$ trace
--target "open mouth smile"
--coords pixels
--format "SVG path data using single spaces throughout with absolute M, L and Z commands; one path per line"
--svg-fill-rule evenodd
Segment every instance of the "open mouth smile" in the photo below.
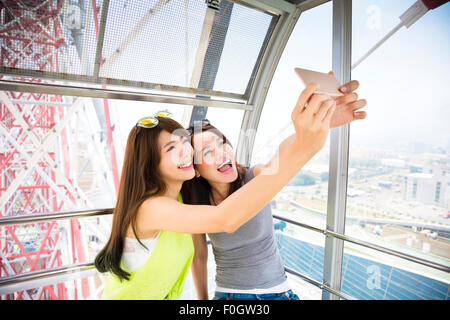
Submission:
M 189 163 L 182 165 L 178 166 L 178 169 L 180 169 L 184 170 L 192 168 L 193 166 L 192 162 L 189 162 Z
M 232 163 L 230 159 L 228 159 L 220 165 L 217 169 L 219 172 L 224 173 L 229 173 L 229 171 L 233 169 Z

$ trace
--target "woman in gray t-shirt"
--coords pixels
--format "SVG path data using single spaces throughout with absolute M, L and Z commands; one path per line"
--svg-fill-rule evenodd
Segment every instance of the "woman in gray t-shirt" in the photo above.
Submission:
M 292 291 L 287 281 L 283 265 L 276 243 L 274 235 L 272 212 L 269 204 L 233 233 L 212 233 L 208 234 L 212 244 L 216 265 L 216 293 L 214 299 L 256 299 L 257 294 L 259 298 L 276 299 L 299 299 Z M 181 193 L 185 203 L 196 204 L 217 205 L 230 194 L 253 178 L 258 167 L 245 168 L 235 162 L 233 150 L 227 139 L 214 127 L 208 123 L 203 123 L 202 132 L 193 135 L 192 142 L 194 149 L 194 162 L 196 169 L 196 178 L 184 183 Z M 206 267 L 207 253 L 206 238 L 205 234 L 193 235 L 196 257 L 193 262 L 192 271 L 199 299 L 207 299 Z
M 266 299 L 271 300 L 278 299 L 295 300 L 299 297 L 291 291 L 275 238 L 270 204 L 265 206 L 262 210 L 233 233 L 214 233 L 208 234 L 212 244 L 216 265 L 216 290 L 214 299 Z M 194 204 L 217 205 L 226 198 L 261 172 L 271 174 L 275 168 L 259 165 L 248 168 L 239 165 L 235 159 L 233 148 L 224 135 L 207 120 L 203 120 L 201 124 L 196 124 L 188 129 L 192 135 L 191 143 L 194 149 L 194 164 L 196 171 L 196 177 L 184 183 L 181 191 L 184 203 Z M 195 250 L 194 260 L 192 264 L 192 273 L 199 299 L 208 299 L 207 286 L 207 246 L 205 234 L 193 235 Z M 355 120 L 365 118 L 365 114 L 355 113 L 356 109 L 362 108 L 366 103 L 362 100 L 356 101 L 357 95 L 351 93 L 359 86 L 358 81 L 353 81 L 347 85 L 349 89 L 346 95 L 337 100 L 337 106 L 330 123 L 336 127 Z M 289 143 L 289 137 L 282 143 Z

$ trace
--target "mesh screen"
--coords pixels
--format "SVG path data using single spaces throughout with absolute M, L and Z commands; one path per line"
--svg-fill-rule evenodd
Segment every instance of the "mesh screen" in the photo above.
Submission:
M 220 2 L 220 11 L 208 9 L 204 1 L 192 0 L 153 0 L 149 1 L 121 0 L 109 1 L 103 42 L 98 55 L 100 66 L 98 80 L 94 74 L 97 45 L 97 38 L 101 39 L 103 0 L 75 1 L 52 0 L 40 1 L 20 0 L 16 1 L 2 1 L 0 20 L 1 57 L 0 64 L 4 72 L 35 76 L 37 71 L 43 71 L 43 77 L 50 75 L 54 78 L 90 81 L 115 80 L 125 85 L 134 85 L 138 82 L 239 93 L 245 92 L 270 28 L 273 16 L 256 10 L 226 1 Z
M 5 67 L 16 68 L 24 73 L 28 70 L 33 70 L 80 75 L 92 75 L 96 48 L 96 34 L 99 28 L 99 20 L 102 1 L 98 1 L 95 9 L 88 6 L 88 1 L 81 2 L 48 0 L 44 1 L 30 1 L 20 0 L 18 1 L 4 1 L 1 5 L 1 24 L 0 28 L 1 52 L 0 65 Z

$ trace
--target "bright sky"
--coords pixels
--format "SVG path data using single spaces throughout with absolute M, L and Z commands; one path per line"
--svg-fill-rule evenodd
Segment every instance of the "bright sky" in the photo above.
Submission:
M 382 147 L 394 149 L 403 144 L 413 142 L 422 142 L 450 150 L 450 130 L 448 125 L 450 117 L 450 97 L 447 92 L 450 85 L 450 5 L 448 4 L 429 12 L 409 29 L 403 28 L 352 72 L 352 78 L 360 81 L 359 97 L 367 99 L 367 119 L 351 123 L 351 142 L 353 146 Z M 293 71 L 295 66 L 323 72 L 331 71 L 332 61 L 332 4 L 330 2 L 303 13 L 286 47 L 272 82 L 261 119 L 255 149 L 257 150 L 289 123 L 290 113 L 303 87 Z M 257 50 L 269 22 L 268 17 L 260 20 L 261 14 L 241 7 L 233 13 L 221 64 L 214 89 L 239 92 L 244 85 L 242 75 L 251 71 L 250 61 L 258 54 Z M 416 1 L 410 0 L 359 0 L 353 2 L 353 29 L 352 60 L 355 61 L 400 22 L 399 16 Z M 207 117 L 235 143 L 238 137 L 243 111 L 209 108 Z M 125 139 L 129 129 L 137 119 L 161 107 L 151 107 L 147 104 L 127 103 L 126 107 L 117 107 L 117 116 L 120 121 L 120 128 Z M 198 12 L 193 16 L 189 16 L 189 49 L 188 69 L 192 70 L 200 32 L 196 21 L 202 21 L 205 7 L 191 0 L 188 5 Z M 184 54 L 184 8 L 170 7 L 178 19 L 167 31 L 169 35 L 180 33 L 179 41 L 173 49 L 179 56 Z M 185 58 L 178 59 L 183 65 L 171 60 L 173 53 L 160 61 L 163 66 L 172 65 L 168 71 L 176 73 L 182 83 L 185 79 Z M 148 38 L 146 43 L 139 41 L 139 49 L 132 52 L 136 58 L 130 74 L 134 74 L 140 68 L 145 69 L 141 56 L 135 54 L 151 43 Z M 176 105 L 168 108 L 175 113 L 175 120 L 181 120 L 183 107 Z M 163 57 L 163 52 L 158 52 L 154 58 Z M 274 140 L 280 141 L 283 134 Z M 288 134 L 292 127 L 283 133 Z
M 365 108 L 368 116 L 365 120 L 353 122 L 350 127 L 351 141 L 353 146 L 379 147 L 396 148 L 398 144 L 416 141 L 441 146 L 446 150 L 450 140 L 450 130 L 448 125 L 450 117 L 450 98 L 447 92 L 450 84 L 450 4 L 429 12 L 409 29 L 403 28 L 376 51 L 352 72 L 352 78 L 360 82 L 359 96 L 367 100 L 368 104 Z M 287 114 L 295 104 L 302 87 L 292 69 L 297 66 L 324 72 L 331 70 L 332 62 L 332 35 L 331 31 L 332 15 L 332 4 L 328 3 L 305 13 L 301 16 L 282 57 L 272 83 L 259 128 L 265 131 L 258 135 L 257 145 L 265 144 L 265 135 L 279 130 L 268 129 L 275 124 L 289 121 Z M 377 1 L 359 0 L 353 2 L 353 24 L 352 61 L 356 61 L 395 26 L 400 22 L 399 16 L 415 2 L 411 0 L 393 1 Z

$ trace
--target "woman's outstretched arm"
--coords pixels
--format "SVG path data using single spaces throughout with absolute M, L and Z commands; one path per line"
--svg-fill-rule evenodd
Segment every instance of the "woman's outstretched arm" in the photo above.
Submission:
M 358 89 L 360 84 L 357 80 L 353 80 L 343 85 L 338 89 L 345 94 L 340 97 L 332 97 L 336 102 L 336 109 L 331 118 L 330 123 L 330 128 L 335 128 L 354 121 L 357 120 L 365 119 L 366 115 L 366 111 L 355 111 L 364 107 L 367 103 L 365 99 L 358 100 L 358 96 L 354 91 Z M 270 169 L 271 162 L 264 164 L 259 164 L 254 166 L 253 173 L 255 177 L 264 171 Z M 282 142 L 279 147 L 279 152 L 283 152 L 295 137 L 291 135 Z M 330 70 L 329 74 L 334 74 L 334 72 Z
M 138 210 L 137 223 L 140 232 L 147 232 L 155 230 L 166 230 L 185 233 L 206 233 L 225 232 L 232 233 L 261 210 L 298 172 L 325 144 L 329 131 L 330 120 L 335 108 L 335 101 L 326 95 L 313 94 L 317 89 L 317 84 L 311 83 L 303 90 L 293 111 L 291 117 L 296 133 L 283 147 L 272 160 L 269 171 L 256 177 L 228 197 L 217 206 L 199 205 L 187 205 L 170 198 L 162 196 L 146 199 Z

